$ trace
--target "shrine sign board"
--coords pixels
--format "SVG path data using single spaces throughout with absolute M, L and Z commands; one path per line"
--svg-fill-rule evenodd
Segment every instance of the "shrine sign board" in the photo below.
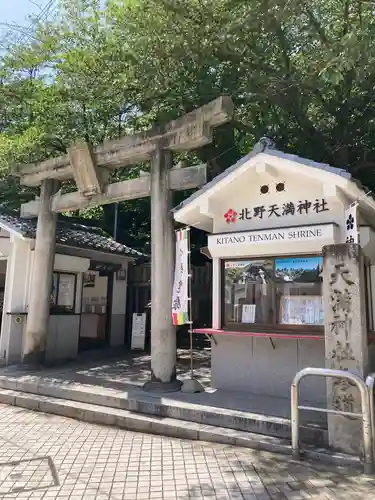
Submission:
M 308 247 L 312 249 L 320 250 L 324 244 L 335 243 L 337 226 L 334 224 L 322 224 L 320 225 L 311 225 L 279 228 L 249 231 L 212 234 L 208 236 L 208 247 L 210 254 L 214 257 L 262 255 L 266 253 L 275 255 L 289 253 L 291 255 L 296 252 L 296 244 L 299 244 L 299 248 Z

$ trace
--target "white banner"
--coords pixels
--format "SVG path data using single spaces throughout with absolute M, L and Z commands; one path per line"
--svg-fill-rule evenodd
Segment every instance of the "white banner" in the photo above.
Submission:
M 344 213 L 344 243 L 354 243 L 359 244 L 359 237 L 358 214 L 358 205 L 356 202 L 355 204 L 346 209 Z
M 181 325 L 189 322 L 188 288 L 188 281 L 189 243 L 189 237 L 187 228 L 182 230 L 176 231 L 176 259 L 174 279 L 172 303 L 172 317 L 174 325 Z

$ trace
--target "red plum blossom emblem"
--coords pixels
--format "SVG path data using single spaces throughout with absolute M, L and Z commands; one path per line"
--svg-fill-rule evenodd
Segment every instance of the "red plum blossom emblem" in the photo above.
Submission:
M 237 213 L 236 211 L 232 209 L 228 209 L 228 210 L 224 215 L 224 217 L 226 221 L 226 223 L 235 223 L 237 219 Z

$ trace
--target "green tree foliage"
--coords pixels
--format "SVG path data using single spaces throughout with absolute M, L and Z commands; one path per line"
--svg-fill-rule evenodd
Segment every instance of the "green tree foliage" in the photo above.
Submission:
M 64 152 L 73 141 L 83 138 L 95 144 L 174 118 L 223 94 L 231 95 L 235 104 L 236 114 L 234 121 L 216 132 L 214 143 L 184 157 L 187 162 L 208 161 L 211 177 L 217 174 L 243 154 L 263 135 L 271 135 L 281 149 L 347 169 L 374 190 L 375 112 L 373 87 L 375 82 L 375 19 L 371 3 L 359 0 L 108 0 L 105 4 L 99 0 L 61 0 L 55 18 L 36 26 L 32 37 L 11 45 L 0 62 L 0 174 L 2 182 L 0 199 L 12 207 L 31 194 L 26 190 L 16 194 L 14 181 L 9 179 L 9 169 L 14 163 L 34 161 Z M 132 244 L 144 245 L 148 237 L 149 207 L 147 200 L 120 204 L 120 225 L 130 236 Z M 108 230 L 112 227 L 113 213 L 111 208 L 99 209 Z M 119 176 L 125 178 L 137 175 L 137 168 L 123 169 Z M 85 216 L 98 216 L 98 211 L 86 212 Z

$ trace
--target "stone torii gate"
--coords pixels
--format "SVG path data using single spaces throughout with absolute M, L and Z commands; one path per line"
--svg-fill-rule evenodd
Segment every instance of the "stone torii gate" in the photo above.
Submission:
M 52 279 L 57 213 L 127 200 L 151 196 L 151 262 L 152 266 L 151 287 L 151 381 L 146 384 L 148 389 L 161 388 L 166 390 L 178 387 L 176 379 L 176 337 L 171 316 L 172 288 L 174 260 L 174 238 L 172 217 L 170 213 L 171 191 L 191 189 L 203 185 L 206 181 L 206 165 L 181 168 L 173 168 L 173 152 L 193 150 L 211 142 L 214 127 L 229 121 L 233 113 L 233 105 L 230 97 L 223 96 L 163 126 L 115 140 L 105 142 L 92 150 L 87 143 L 79 143 L 70 148 L 67 155 L 45 160 L 38 164 L 18 166 L 16 175 L 20 177 L 22 185 L 41 186 L 39 201 L 34 204 L 38 218 L 33 272 L 27 326 L 23 341 L 23 364 L 43 362 L 47 335 L 50 296 Z M 108 184 L 109 171 L 151 160 L 151 173 L 142 175 L 136 179 Z M 77 192 L 62 194 L 59 190 L 60 183 L 73 178 L 78 188 Z

